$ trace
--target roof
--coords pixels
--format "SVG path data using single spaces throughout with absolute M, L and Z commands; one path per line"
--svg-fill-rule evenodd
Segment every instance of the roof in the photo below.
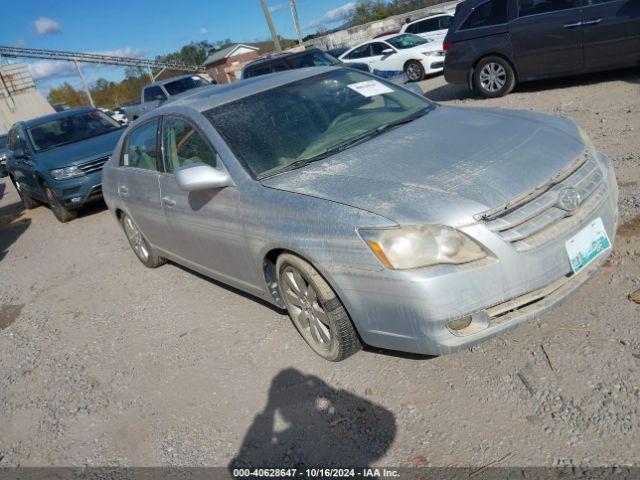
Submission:
M 152 84 L 151 84 L 147 86 L 156 85 L 164 85 L 183 78 L 188 78 L 194 76 L 200 76 L 196 73 L 192 73 L 190 74 L 185 74 L 174 76 L 164 79 L 156 81 Z
M 236 49 L 241 48 L 247 48 L 256 51 L 260 49 L 251 45 L 241 44 L 235 44 L 217 51 L 208 56 L 204 63 L 206 65 L 217 62 L 226 58 L 230 56 Z
M 444 12 L 436 12 L 432 13 L 414 20 L 412 20 L 405 25 L 408 25 L 413 24 L 424 20 L 433 18 L 441 16 L 453 16 L 453 14 L 452 13 Z
M 342 66 L 334 67 L 312 67 L 288 70 L 276 73 L 259 76 L 223 85 L 214 85 L 195 90 L 192 94 L 171 102 L 152 111 L 160 113 L 167 109 L 183 106 L 191 108 L 201 112 L 242 98 L 293 82 L 343 68 Z
M 95 108 L 85 107 L 75 108 L 62 111 L 28 120 L 21 122 L 26 128 L 30 127 L 51 121 L 71 116 L 96 110 Z

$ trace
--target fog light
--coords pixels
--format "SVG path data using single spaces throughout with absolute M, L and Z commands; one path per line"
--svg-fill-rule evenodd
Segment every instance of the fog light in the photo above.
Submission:
M 81 197 L 74 197 L 69 200 L 73 203 L 79 203 L 81 201 Z
M 447 325 L 450 330 L 459 331 L 469 327 L 472 321 L 472 316 L 468 316 L 462 317 L 454 320 L 448 323 Z

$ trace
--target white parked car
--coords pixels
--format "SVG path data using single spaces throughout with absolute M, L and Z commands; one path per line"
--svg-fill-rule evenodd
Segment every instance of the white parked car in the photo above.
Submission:
M 399 33 L 409 33 L 418 35 L 426 39 L 436 41 L 443 41 L 453 20 L 454 16 L 453 13 L 442 13 L 412 21 L 403 25 Z
M 429 41 L 419 36 L 411 34 L 394 34 L 377 38 L 358 45 L 342 54 L 339 59 L 345 63 L 356 62 L 369 64 L 372 72 L 382 77 L 395 76 L 403 72 L 409 81 L 421 81 L 426 74 L 440 73 L 444 66 L 444 52 L 442 48 L 442 42 Z

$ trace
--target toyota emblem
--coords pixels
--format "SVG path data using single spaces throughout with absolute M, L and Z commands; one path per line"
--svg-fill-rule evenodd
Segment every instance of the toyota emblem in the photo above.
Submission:
M 562 209 L 568 212 L 572 212 L 576 210 L 580 205 L 581 199 L 580 195 L 576 189 L 572 187 L 567 187 L 561 189 L 558 194 L 558 206 Z

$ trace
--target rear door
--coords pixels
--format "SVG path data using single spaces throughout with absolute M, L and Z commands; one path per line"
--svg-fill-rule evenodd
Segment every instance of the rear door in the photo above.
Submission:
M 159 154 L 158 136 L 159 132 L 159 117 L 138 126 L 129 133 L 125 142 L 118 172 L 118 192 L 124 204 L 129 215 L 141 230 L 150 243 L 161 248 L 165 248 L 167 227 L 160 200 L 159 174 L 158 170 Z
M 593 70 L 631 66 L 640 64 L 640 0 L 584 0 L 585 4 L 583 11 L 583 32 L 584 54 L 586 69 Z
M 189 263 L 195 268 L 202 267 L 224 281 L 248 288 L 260 283 L 255 277 L 255 269 L 249 268 L 249 254 L 244 237 L 241 221 L 238 217 L 239 191 L 236 186 L 201 191 L 189 192 L 182 190 L 177 183 L 174 173 L 176 169 L 194 163 L 204 163 L 216 168 L 224 168 L 214 148 L 201 131 L 183 117 L 164 117 L 162 131 L 164 167 L 165 173 L 160 176 L 161 200 L 163 210 L 169 226 L 169 244 L 167 250 Z
M 9 133 L 8 141 L 10 152 L 21 148 L 25 154 L 25 158 L 11 158 L 10 163 L 13 177 L 18 183 L 20 188 L 29 192 L 37 197 L 41 197 L 41 191 L 35 175 L 36 171 L 36 161 L 33 150 L 31 150 L 25 138 L 23 138 L 20 128 L 14 128 Z
M 582 44 L 582 29 L 581 0 L 515 0 L 518 7 L 518 17 L 511 22 L 509 27 L 516 65 L 520 79 L 531 79 L 582 72 L 584 66 Z

